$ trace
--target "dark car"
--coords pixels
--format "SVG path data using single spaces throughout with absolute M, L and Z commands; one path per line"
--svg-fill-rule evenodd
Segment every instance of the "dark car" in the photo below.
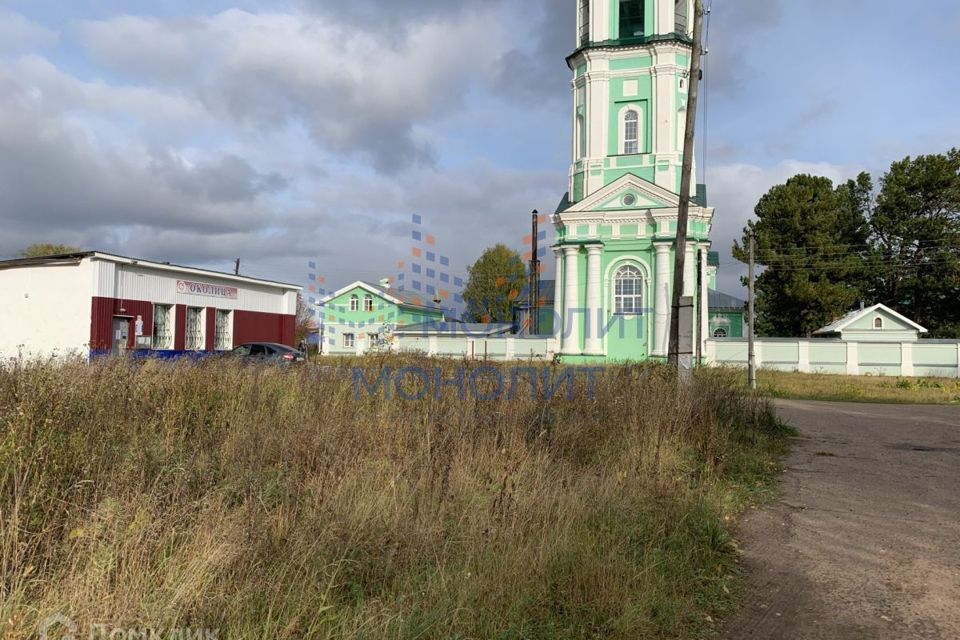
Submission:
M 306 360 L 304 353 L 286 345 L 275 343 L 246 343 L 236 347 L 229 353 L 233 356 L 253 361 L 275 362 L 281 364 L 302 362 Z

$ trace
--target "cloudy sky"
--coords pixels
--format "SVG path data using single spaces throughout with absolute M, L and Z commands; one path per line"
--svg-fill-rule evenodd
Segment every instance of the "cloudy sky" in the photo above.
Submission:
M 569 159 L 569 74 L 563 61 L 574 41 L 574 0 L 296 0 L 269 2 L 265 0 L 0 0 L 0 256 L 11 257 L 33 242 L 56 242 L 226 270 L 238 256 L 249 274 L 303 283 L 311 259 L 332 286 L 395 274 L 397 261 L 408 257 L 411 214 L 418 214 L 459 271 L 495 241 L 518 246 L 529 225 L 529 210 L 552 211 L 564 193 Z M 960 5 L 951 0 L 904 3 L 891 0 L 715 0 L 710 20 L 700 168 L 716 208 L 714 243 L 723 255 L 722 288 L 737 293 L 739 272 L 728 251 L 762 192 L 798 171 L 815 172 L 839 180 L 865 169 L 877 172 L 907 154 L 941 152 L 960 143 L 957 68 L 960 52 Z

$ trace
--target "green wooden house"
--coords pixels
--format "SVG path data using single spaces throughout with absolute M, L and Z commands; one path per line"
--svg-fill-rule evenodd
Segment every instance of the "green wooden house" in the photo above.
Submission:
M 344 287 L 323 299 L 319 303 L 322 309 L 322 354 L 327 355 L 361 355 L 373 350 L 390 349 L 394 331 L 402 327 L 427 323 L 441 324 L 444 320 L 444 312 L 439 303 L 414 293 L 398 291 L 390 287 L 389 280 L 383 280 L 376 284 L 362 281 L 357 281 Z

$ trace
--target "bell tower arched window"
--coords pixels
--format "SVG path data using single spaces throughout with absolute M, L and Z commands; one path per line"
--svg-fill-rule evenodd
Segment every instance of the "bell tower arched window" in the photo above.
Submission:
M 642 313 L 643 305 L 643 280 L 641 271 L 633 265 L 624 265 L 617 270 L 614 277 L 614 308 L 616 314 L 627 315 L 638 315 Z
M 619 37 L 623 39 L 645 36 L 645 4 L 644 0 L 620 0 L 619 5 Z
M 624 155 L 638 154 L 640 150 L 639 144 L 640 140 L 639 135 L 639 115 L 637 111 L 630 109 L 624 115 L 623 153 Z
M 689 26 L 688 13 L 689 15 L 689 7 L 688 0 L 675 0 L 675 33 L 683 34 L 687 33 Z
M 578 19 L 579 29 L 578 46 L 582 47 L 589 43 L 590 37 L 590 4 L 591 0 L 579 0 L 579 14 Z

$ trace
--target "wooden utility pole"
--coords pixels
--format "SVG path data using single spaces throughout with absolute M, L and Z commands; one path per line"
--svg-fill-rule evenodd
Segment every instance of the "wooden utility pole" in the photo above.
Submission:
M 749 232 L 749 252 L 748 275 L 748 379 L 750 389 L 756 389 L 755 331 L 755 287 L 754 283 L 755 277 L 755 237 L 752 227 Z
M 702 35 L 704 15 L 704 8 L 702 0 L 694 0 L 694 25 L 684 143 L 680 198 L 676 236 L 672 304 L 670 328 L 668 359 L 673 366 L 680 367 L 680 314 L 681 298 L 683 294 L 688 222 L 691 190 L 699 84 L 701 79 Z

